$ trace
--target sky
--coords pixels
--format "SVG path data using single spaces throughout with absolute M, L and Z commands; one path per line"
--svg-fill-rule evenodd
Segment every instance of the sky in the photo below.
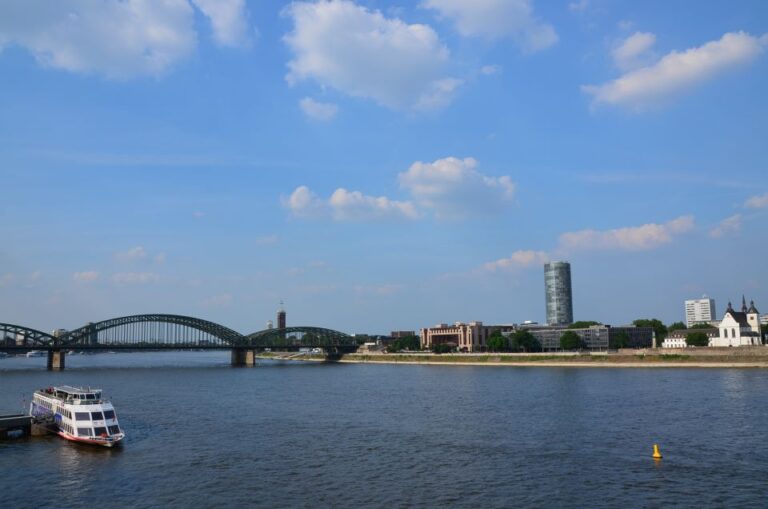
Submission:
M 550 259 L 571 262 L 575 318 L 619 325 L 650 316 L 669 322 L 684 320 L 684 300 L 709 295 L 721 316 L 729 300 L 753 299 L 759 310 L 768 313 L 768 3 L 763 1 L 479 0 L 332 0 L 287 2 L 275 0 L 0 0 L 0 321 L 44 330 L 77 328 L 87 322 L 140 313 L 174 313 L 208 319 L 247 334 L 265 328 L 283 300 L 290 325 L 322 326 L 350 333 L 380 334 L 472 319 L 491 324 L 545 321 L 543 264 Z

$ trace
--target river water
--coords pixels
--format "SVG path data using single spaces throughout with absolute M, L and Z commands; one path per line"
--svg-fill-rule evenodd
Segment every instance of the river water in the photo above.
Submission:
M 45 359 L 0 358 L 0 414 L 18 411 L 36 388 L 62 384 L 99 386 L 112 399 L 127 437 L 122 448 L 111 450 L 69 443 L 55 436 L 0 441 L 0 507 L 209 507 L 232 506 L 291 507 L 671 507 L 767 507 L 768 499 L 768 371 L 744 369 L 636 369 L 370 365 L 264 361 L 256 368 L 230 368 L 227 352 L 144 353 L 68 357 L 66 371 L 45 372 Z M 651 457 L 653 443 L 659 443 L 665 458 L 657 463 Z

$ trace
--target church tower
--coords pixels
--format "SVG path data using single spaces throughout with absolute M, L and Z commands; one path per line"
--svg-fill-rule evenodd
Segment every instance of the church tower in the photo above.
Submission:
M 286 312 L 284 308 L 284 304 L 282 300 L 280 302 L 280 307 L 277 313 L 277 329 L 286 329 Z
M 750 306 L 746 313 L 747 317 L 747 321 L 752 331 L 758 334 L 759 337 L 762 337 L 761 331 L 760 318 L 759 313 L 754 304 L 754 301 L 750 301 Z

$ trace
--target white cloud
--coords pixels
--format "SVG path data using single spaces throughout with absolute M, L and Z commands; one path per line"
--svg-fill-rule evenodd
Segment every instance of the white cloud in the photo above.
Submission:
M 0 51 L 3 46 L 17 45 L 29 51 L 42 66 L 76 72 L 101 74 L 109 78 L 124 79 L 136 76 L 158 76 L 166 72 L 175 64 L 194 53 L 197 45 L 197 32 L 195 26 L 195 12 L 190 1 L 211 21 L 214 41 L 221 46 L 247 46 L 250 41 L 245 0 L 55 0 L 25 0 L 21 2 L 0 2 Z
M 166 253 L 162 252 L 154 256 L 154 262 L 158 264 L 163 264 L 166 260 Z
M 471 213 L 496 211 L 513 200 L 515 187 L 509 176 L 491 177 L 484 175 L 477 170 L 478 162 L 472 158 L 459 159 L 454 157 L 449 157 L 429 163 L 416 162 L 405 172 L 399 174 L 398 178 L 401 186 L 408 190 L 419 207 L 432 209 L 438 217 L 447 218 L 464 216 Z
M 299 104 L 305 115 L 311 119 L 319 121 L 330 121 L 335 117 L 338 111 L 338 105 L 331 103 L 318 102 L 308 96 L 300 100 Z
M 291 85 L 307 79 L 357 97 L 369 98 L 385 106 L 398 109 L 409 109 L 425 102 L 424 97 L 433 95 L 445 88 L 443 68 L 449 59 L 449 52 L 431 27 L 420 24 L 408 24 L 397 18 L 387 18 L 378 11 L 373 11 L 346 0 L 333 0 L 314 3 L 292 2 L 283 12 L 293 20 L 293 31 L 283 38 L 293 53 L 293 58 L 288 64 L 289 72 L 286 78 Z
M 72 276 L 73 280 L 83 282 L 89 282 L 97 280 L 99 276 L 98 272 L 94 271 L 85 271 L 81 272 L 75 272 Z
M 221 46 L 242 47 L 250 45 L 250 37 L 248 31 L 248 14 L 244 0 L 192 0 L 195 6 L 209 18 L 212 24 L 214 41 Z
M 146 250 L 141 246 L 136 246 L 126 251 L 117 253 L 116 256 L 119 260 L 124 261 L 130 261 L 141 260 L 146 258 L 147 254 Z
M 583 85 L 582 91 L 593 96 L 593 106 L 601 104 L 618 105 L 625 105 L 638 109 L 683 91 L 738 66 L 751 62 L 759 56 L 768 42 L 768 35 L 758 38 L 743 32 L 725 33 L 721 39 L 681 52 L 672 51 L 653 65 L 628 72 L 619 78 L 602 85 Z
M 511 38 L 527 52 L 535 52 L 551 46 L 559 40 L 553 27 L 535 17 L 531 0 L 424 0 L 421 6 L 435 10 L 442 16 L 450 19 L 454 22 L 459 33 L 466 37 L 481 37 L 489 39 Z
M 299 186 L 283 204 L 297 217 L 319 217 L 328 216 L 337 221 L 362 221 L 376 219 L 413 219 L 418 217 L 418 212 L 412 203 L 392 200 L 384 196 L 378 197 L 365 195 L 358 191 L 349 191 L 343 188 L 336 189 L 328 200 L 322 200 L 306 186 Z
M 766 193 L 762 195 L 752 196 L 746 200 L 744 206 L 747 208 L 768 208 L 768 193 Z
M 511 270 L 519 268 L 526 268 L 534 266 L 541 266 L 550 260 L 548 253 L 542 251 L 524 250 L 517 250 L 509 257 L 486 263 L 482 267 L 487 271 L 494 272 L 498 270 Z
M 157 274 L 146 272 L 122 272 L 113 274 L 112 278 L 113 282 L 119 285 L 140 284 L 145 284 L 158 282 L 160 278 Z
M 422 111 L 427 111 L 440 109 L 451 103 L 455 95 L 456 90 L 465 82 L 462 80 L 451 78 L 447 78 L 433 81 L 428 88 L 418 99 L 414 105 L 414 109 Z
M 629 70 L 644 66 L 652 62 L 654 58 L 653 54 L 650 50 L 655 43 L 656 37 L 653 33 L 641 32 L 636 32 L 623 40 L 621 44 L 616 47 L 612 50 L 612 56 L 617 67 L 624 71 Z
M 723 220 L 717 225 L 709 231 L 709 235 L 713 238 L 719 238 L 740 231 L 742 222 L 742 216 L 738 213 Z
M 692 215 L 682 216 L 663 224 L 651 223 L 635 227 L 627 227 L 603 231 L 589 229 L 580 231 L 563 233 L 560 237 L 560 247 L 566 251 L 579 250 L 602 250 L 606 249 L 627 250 L 649 250 L 671 242 L 675 236 L 691 231 L 694 227 L 694 219 Z
M 497 65 L 484 65 L 480 70 L 481 74 L 488 76 L 493 75 L 500 73 L 502 69 L 501 66 Z
M 26 0 L 22 2 L 0 2 L 0 42 L 22 46 L 31 52 L 40 64 L 49 67 L 79 72 L 96 72 L 111 78 L 125 78 L 137 75 L 159 75 L 166 71 L 176 62 L 192 53 L 196 46 L 196 33 L 194 29 L 194 11 L 186 0 L 153 1 L 149 0 L 103 0 L 96 2 L 89 0 Z
M 205 213 L 201 211 L 196 211 L 192 213 L 192 216 L 197 219 L 201 218 L 205 216 Z
M 586 10 L 589 6 L 591 0 L 580 0 L 578 1 L 570 2 L 568 5 L 569 10 L 573 12 L 581 12 Z

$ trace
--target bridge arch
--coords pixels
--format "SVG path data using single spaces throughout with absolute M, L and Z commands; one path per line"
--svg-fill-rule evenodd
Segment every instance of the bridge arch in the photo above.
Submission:
M 245 337 L 248 346 L 254 348 L 289 348 L 314 347 L 328 349 L 353 350 L 358 346 L 355 338 L 345 333 L 327 328 L 304 326 L 298 326 L 279 329 L 267 329 L 250 334 Z
M 18 325 L 4 323 L 0 323 L 0 344 L 5 347 L 41 347 L 53 345 L 55 339 L 52 335 L 38 330 Z
M 222 346 L 242 346 L 245 341 L 244 335 L 217 323 L 188 316 L 164 314 L 143 314 L 114 318 L 89 324 L 68 332 L 60 338 L 62 346 L 71 347 L 104 344 L 127 346 L 171 345 L 177 347 Z

